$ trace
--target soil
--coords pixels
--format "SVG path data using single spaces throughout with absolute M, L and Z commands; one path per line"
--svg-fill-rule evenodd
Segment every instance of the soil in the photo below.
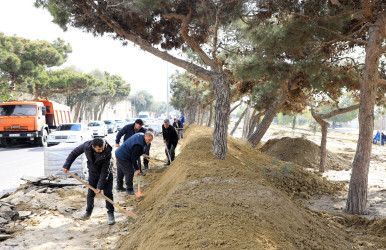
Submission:
M 309 140 L 302 138 L 298 138 L 284 137 L 280 139 L 270 139 L 265 145 L 261 147 L 261 151 L 271 156 L 279 159 L 283 161 L 293 162 L 298 164 L 304 167 L 318 169 L 320 160 L 320 153 L 321 149 L 317 144 Z M 341 156 L 334 154 L 327 149 L 326 164 L 326 170 L 346 170 L 351 169 L 351 162 L 345 158 Z
M 286 162 L 253 148 L 242 139 L 228 137 L 228 150 L 226 160 L 222 161 L 211 155 L 213 129 L 192 125 L 184 134 L 183 142 L 177 148 L 177 157 L 169 167 L 163 167 L 160 162 L 147 171 L 141 182 L 144 196 L 139 198 L 114 191 L 114 200 L 122 206 L 137 213 L 137 217 L 133 218 L 116 211 L 116 225 L 107 226 L 107 218 L 103 200 L 97 198 L 92 218 L 87 221 L 78 220 L 79 216 L 84 213 L 86 188 L 76 187 L 57 189 L 51 194 L 34 192 L 31 200 L 17 209 L 31 210 L 34 214 L 27 219 L 15 222 L 15 238 L 0 242 L 0 249 L 10 249 L 16 246 L 22 249 L 49 249 L 53 248 L 86 249 L 90 248 L 107 249 L 183 249 L 219 248 L 228 249 L 386 249 L 386 217 L 367 218 L 336 213 L 340 210 L 323 211 L 316 204 L 318 200 L 331 199 L 330 204 L 342 194 L 347 192 L 346 181 L 333 182 L 309 169 L 300 162 Z M 151 156 L 166 160 L 161 139 L 157 138 L 152 144 Z M 31 186 L 23 186 L 18 191 L 27 194 L 34 191 Z M 378 200 L 385 198 L 378 193 Z M 313 201 L 316 208 L 311 208 Z

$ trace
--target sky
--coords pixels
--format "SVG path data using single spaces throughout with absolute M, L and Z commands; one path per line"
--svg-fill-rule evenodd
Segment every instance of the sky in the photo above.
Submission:
M 140 90 L 145 90 L 152 94 L 156 101 L 166 101 L 167 91 L 167 75 L 171 76 L 176 70 L 183 71 L 183 70 L 144 51 L 131 43 L 125 46 L 109 37 L 95 37 L 91 34 L 83 32 L 80 29 L 70 28 L 65 32 L 57 25 L 52 22 L 53 19 L 48 10 L 42 9 L 38 9 L 33 6 L 35 0 L 0 0 L 0 31 L 9 36 L 14 35 L 32 40 L 45 40 L 52 42 L 58 38 L 63 39 L 72 46 L 72 52 L 69 56 L 66 62 L 62 67 L 74 65 L 85 73 L 88 73 L 95 69 L 106 71 L 110 73 L 122 76 L 125 81 L 131 85 L 131 91 L 130 95 Z

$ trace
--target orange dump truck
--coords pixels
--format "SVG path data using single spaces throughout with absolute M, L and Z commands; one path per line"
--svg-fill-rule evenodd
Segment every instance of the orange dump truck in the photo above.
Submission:
M 62 123 L 71 123 L 70 107 L 52 101 L 44 100 L 33 100 L 31 101 L 12 101 L 0 103 L 0 143 L 6 146 L 13 141 L 26 141 L 38 144 L 42 146 L 47 146 L 46 140 L 51 129 L 55 129 Z

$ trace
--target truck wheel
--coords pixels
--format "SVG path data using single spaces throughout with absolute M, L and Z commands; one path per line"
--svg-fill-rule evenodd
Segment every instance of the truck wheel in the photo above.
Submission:
M 44 128 L 43 133 L 42 138 L 41 136 L 38 140 L 38 144 L 43 147 L 47 147 L 47 132 Z
M 2 138 L 0 142 L 0 145 L 6 148 L 9 146 L 10 142 L 10 140 L 6 138 Z

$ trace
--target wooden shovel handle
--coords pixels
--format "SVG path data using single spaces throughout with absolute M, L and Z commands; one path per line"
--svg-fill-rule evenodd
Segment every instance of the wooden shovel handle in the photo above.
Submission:
M 114 206 L 118 208 L 121 211 L 135 218 L 136 216 L 133 212 L 125 210 L 125 209 L 121 207 L 117 204 L 113 202 L 110 198 L 106 197 L 104 194 L 100 193 L 96 194 L 103 198 Z M 86 182 L 82 180 L 77 176 L 69 171 L 67 171 L 67 175 L 68 174 L 86 186 L 96 193 L 98 191 Z

